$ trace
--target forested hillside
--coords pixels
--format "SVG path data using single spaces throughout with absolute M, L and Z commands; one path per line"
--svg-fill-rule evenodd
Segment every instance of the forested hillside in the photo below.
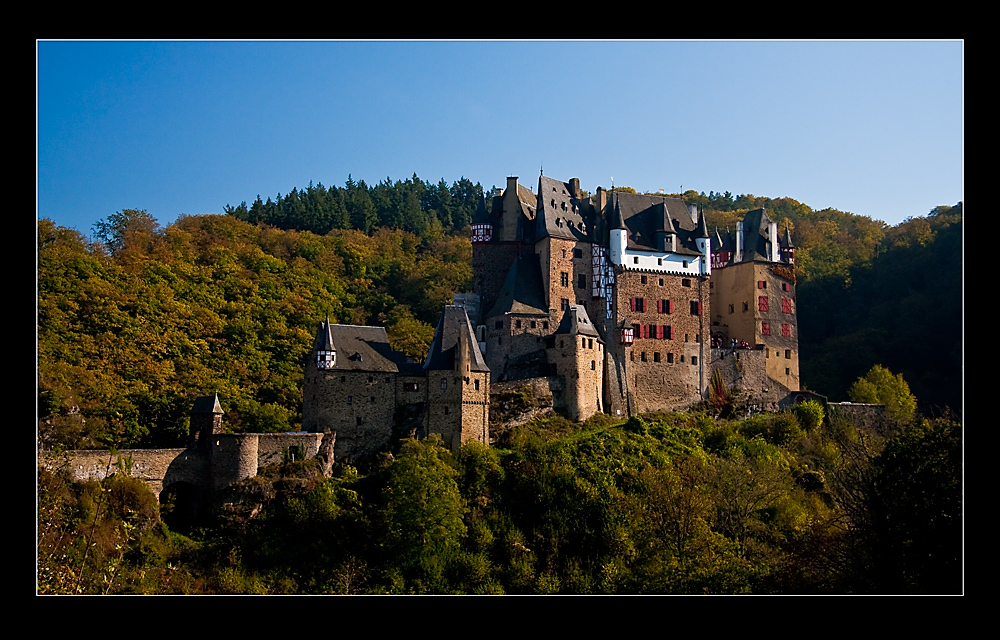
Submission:
M 599 414 L 581 426 L 550 416 L 508 431 L 495 448 L 471 442 L 454 455 L 435 438 L 408 442 L 367 469 L 339 466 L 326 478 L 317 460 L 272 466 L 233 490 L 231 507 L 197 521 L 177 517 L 167 503 L 161 520 L 153 496 L 124 469 L 104 483 L 74 483 L 43 471 L 39 487 L 39 590 L 44 593 L 449 593 L 512 594 L 961 593 L 962 582 L 961 427 L 945 420 L 887 425 L 893 438 L 858 429 L 842 416 L 825 416 L 817 403 L 803 403 L 793 412 L 728 422 L 706 413 L 649 415 L 620 422 Z

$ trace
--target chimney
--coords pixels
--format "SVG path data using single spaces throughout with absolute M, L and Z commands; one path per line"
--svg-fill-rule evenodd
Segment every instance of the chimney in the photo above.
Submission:
M 570 191 L 570 196 L 575 199 L 579 199 L 581 195 L 580 183 L 579 178 L 571 178 L 569 183 Z

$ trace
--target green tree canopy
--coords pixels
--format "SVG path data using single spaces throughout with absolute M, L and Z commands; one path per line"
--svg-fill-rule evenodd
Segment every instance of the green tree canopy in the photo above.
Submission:
M 891 418 L 901 423 L 909 423 L 913 419 L 916 409 L 916 400 L 901 374 L 893 375 L 891 371 L 880 365 L 876 365 L 863 377 L 858 379 L 849 390 L 850 401 L 885 405 L 887 412 Z

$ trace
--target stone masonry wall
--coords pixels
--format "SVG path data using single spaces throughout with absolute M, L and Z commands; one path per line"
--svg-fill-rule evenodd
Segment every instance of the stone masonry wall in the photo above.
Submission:
M 622 376 L 631 411 L 641 412 L 662 409 L 683 409 L 700 401 L 708 380 L 710 350 L 709 335 L 709 284 L 698 278 L 650 272 L 624 271 L 617 274 L 615 309 L 619 334 L 622 326 L 636 328 L 632 346 L 620 345 L 620 335 L 608 336 L 618 353 L 623 372 Z M 673 331 L 663 330 L 659 339 L 649 325 L 670 327 Z M 633 299 L 642 300 L 633 312 Z
M 311 366 L 307 371 L 304 388 L 303 425 L 304 430 L 319 432 L 330 430 L 337 432 L 335 451 L 337 459 L 357 459 L 371 454 L 388 444 L 391 440 L 396 406 L 395 373 L 383 372 L 374 373 L 350 371 L 316 372 Z

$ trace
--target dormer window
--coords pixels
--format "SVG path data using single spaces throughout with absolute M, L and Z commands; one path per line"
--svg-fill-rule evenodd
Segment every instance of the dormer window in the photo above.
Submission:
M 336 363 L 336 351 L 332 350 L 321 350 L 317 352 L 316 368 L 321 370 L 328 369 L 332 369 Z

